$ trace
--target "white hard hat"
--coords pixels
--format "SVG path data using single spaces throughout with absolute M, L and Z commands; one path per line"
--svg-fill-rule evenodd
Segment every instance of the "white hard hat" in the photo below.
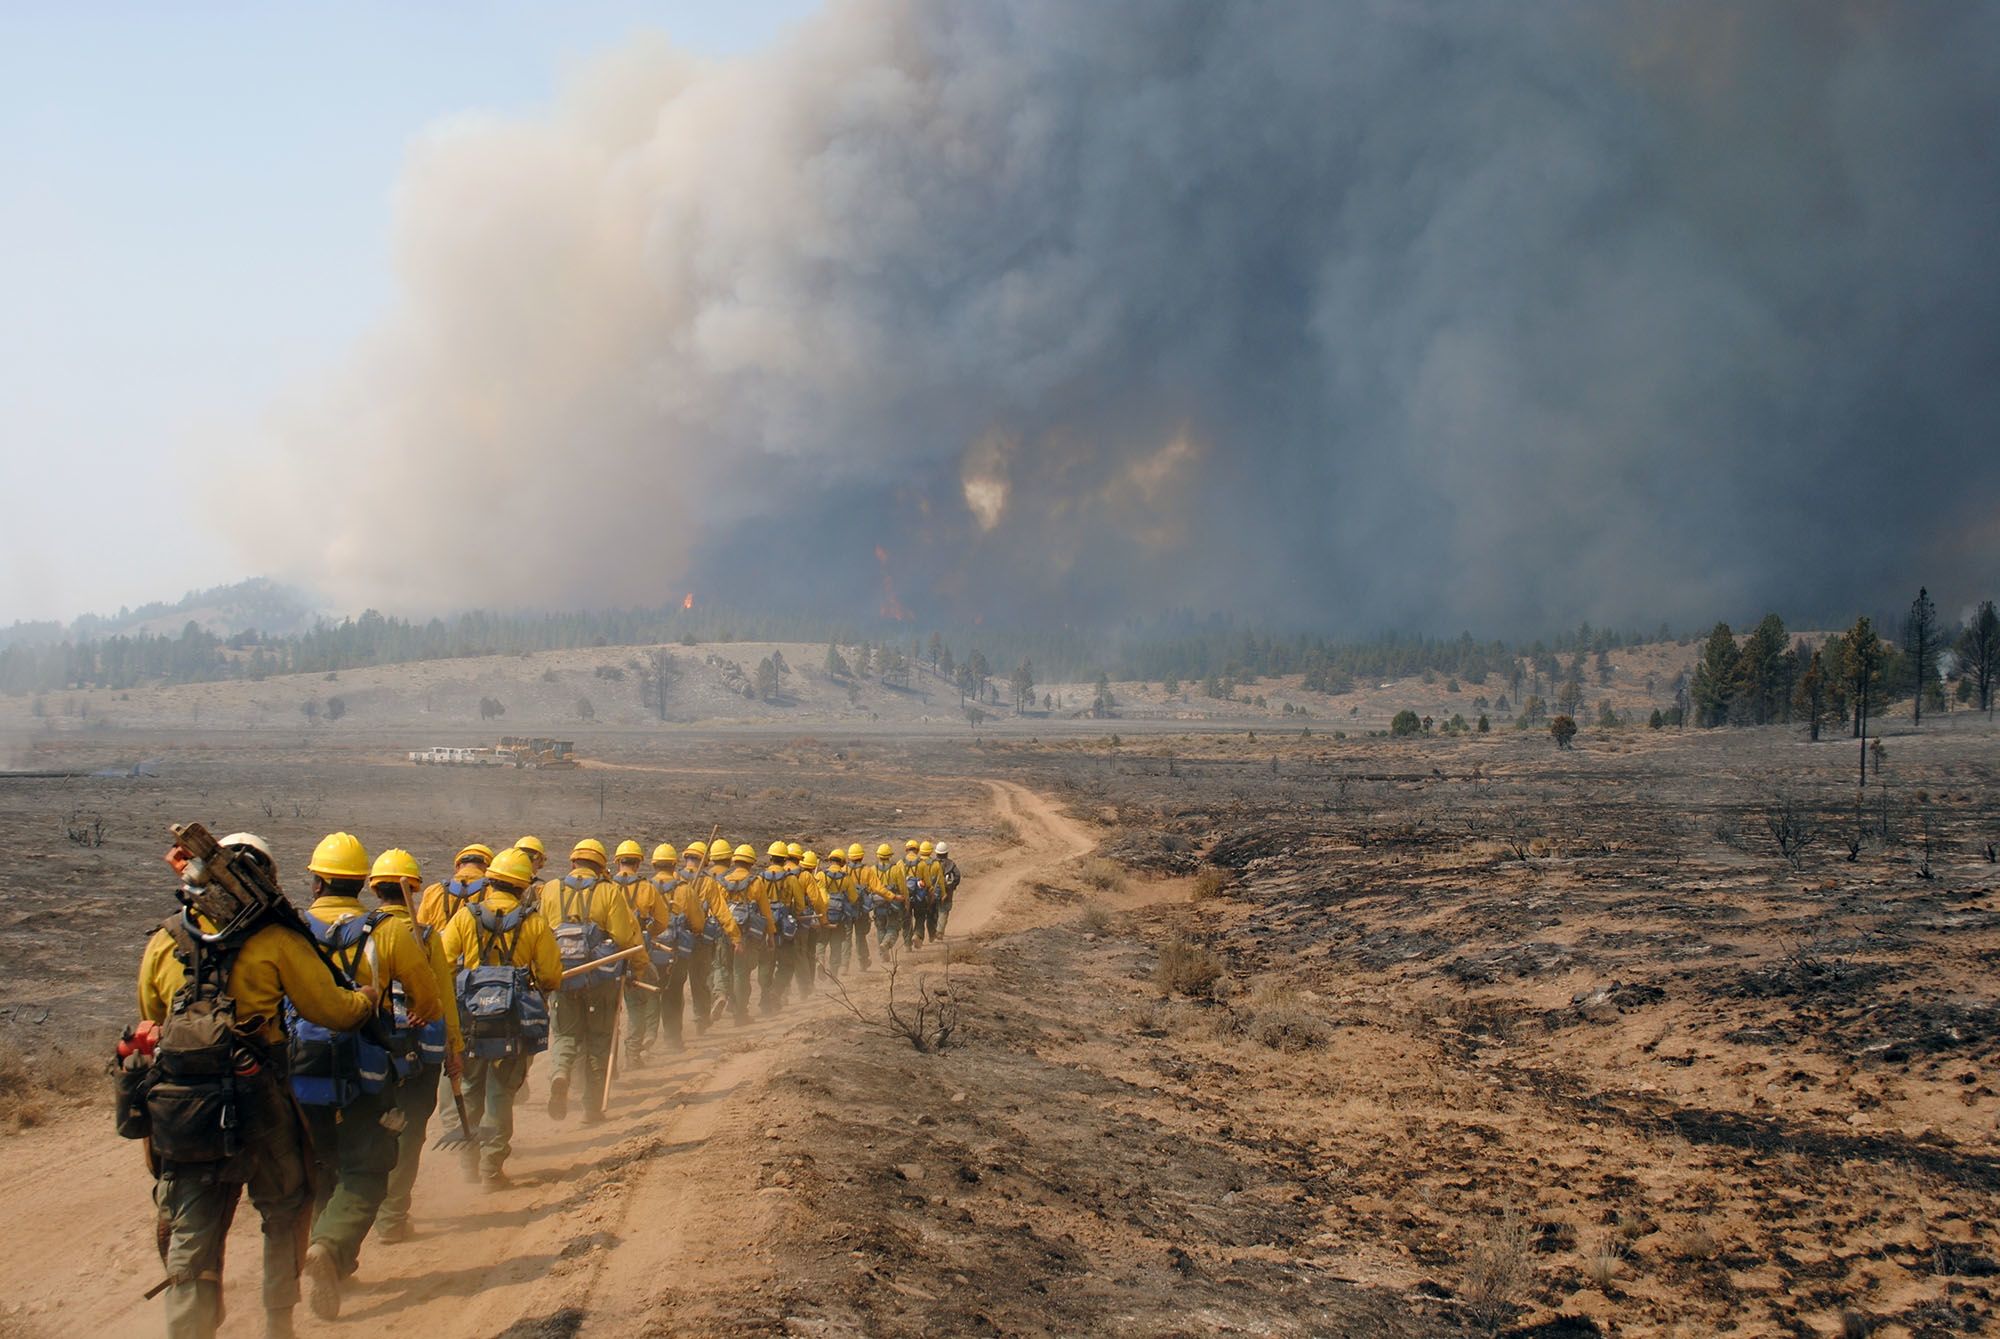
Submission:
M 941 841 L 935 844 L 935 853 L 942 856 L 949 853 L 948 843 Z
M 248 849 L 256 852 L 268 863 L 275 866 L 275 858 L 267 842 L 258 835 L 247 832 L 236 832 L 218 839 L 218 847 L 227 848 Z

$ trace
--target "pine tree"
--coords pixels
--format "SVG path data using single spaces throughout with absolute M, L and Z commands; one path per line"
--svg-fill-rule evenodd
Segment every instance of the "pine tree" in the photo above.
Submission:
M 1783 621 L 1777 614 L 1768 614 L 1745 641 L 1738 659 L 1731 718 L 1756 724 L 1767 724 L 1777 721 L 1789 711 L 1791 687 L 1789 679 L 1790 660 Z
M 1013 693 L 1017 714 L 1024 714 L 1033 701 L 1035 682 L 1031 662 L 1024 658 L 1010 676 L 1010 686 Z
M 1872 696 L 1881 680 L 1882 647 L 1869 619 L 1862 615 L 1846 636 L 1843 671 L 1854 713 L 1854 737 L 1861 741 L 1861 765 L 1860 784 L 1865 787 L 1867 772 L 1867 739 L 1866 730 Z
M 1821 727 L 1827 716 L 1826 676 L 1820 651 L 1814 651 L 1804 673 L 1799 676 L 1795 692 L 1795 705 L 1798 711 L 1805 716 L 1809 729 L 1809 739 L 1814 742 L 1819 741 Z
M 1732 632 L 1727 623 L 1718 622 L 1708 638 L 1701 661 L 1696 668 L 1691 690 L 1696 723 L 1706 728 L 1727 723 L 1732 699 L 1737 690 L 1737 668 L 1741 656 Z
M 1935 606 L 1928 596 L 1927 588 L 1920 588 L 1919 594 L 1912 603 L 1904 625 L 1903 646 L 1906 652 L 1912 681 L 1913 701 L 1913 724 L 1920 727 L 1926 694 L 1936 682 L 1939 647 L 1939 633 Z
M 1957 656 L 1965 674 L 1973 685 L 1980 709 L 1992 716 L 1996 671 L 2000 671 L 2000 613 L 1996 613 L 1995 602 L 1988 600 L 1981 603 L 1972 621 L 1965 630 L 1957 645 Z

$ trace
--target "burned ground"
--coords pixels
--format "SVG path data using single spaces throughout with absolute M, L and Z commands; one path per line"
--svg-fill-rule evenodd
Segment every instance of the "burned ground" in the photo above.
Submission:
M 1962 717 L 1890 741 L 1890 765 L 1855 804 L 1850 742 L 1811 747 L 1780 731 L 1586 733 L 1571 753 L 1529 734 L 1414 741 L 1158 734 L 1140 739 L 692 735 L 666 746 L 605 733 L 579 773 L 456 772 L 396 765 L 390 740 L 305 749 L 294 739 L 84 736 L 65 741 L 64 770 L 158 756 L 160 776 L 0 782 L 0 840 L 35 856 L 0 868 L 0 1037 L 18 1057 L 100 1046 L 126 1017 L 138 944 L 167 906 L 163 825 L 190 817 L 265 830 L 292 867 L 329 826 L 415 848 L 432 873 L 469 837 L 632 835 L 678 843 L 726 819 L 731 837 L 869 840 L 932 829 L 963 843 L 973 890 L 1015 872 L 1004 906 L 952 947 L 962 1031 L 943 1054 L 925 1056 L 821 997 L 742 1038 L 725 1031 L 641 1082 L 595 1138 L 523 1125 L 528 1174 L 504 1211 L 444 1198 L 445 1224 L 514 1258 L 483 1273 L 462 1264 L 452 1235 L 372 1265 L 361 1313 L 445 1335 L 498 1333 L 502 1310 L 541 1333 L 846 1334 L 1687 1334 L 1974 1334 L 1999 1312 L 2000 872 L 1984 852 L 2000 835 L 2000 736 Z M 9 1238 L 23 1269 L 25 1334 L 73 1306 L 67 1258 Z M 1057 841 L 986 782 L 1014 781 L 1066 811 L 1078 840 Z M 43 1137 L 102 1152 L 100 1113 L 50 1111 Z M 858 1007 L 878 1019 L 886 983 L 880 972 L 855 987 Z M 1214 973 L 1162 974 L 1162 953 L 1213 961 Z M 935 949 L 907 963 L 904 988 L 945 968 Z M 1772 830 L 1787 805 L 1803 846 L 1788 856 Z M 100 1157 L 72 1184 L 110 1184 Z
M 1887 1333 L 1956 1333 L 1986 1325 L 1996 1309 L 1990 1203 L 2000 1187 L 2000 984 L 1995 978 L 2000 873 L 1984 853 L 2000 827 L 1993 735 L 1961 720 L 1891 745 L 1900 762 L 1855 801 L 1852 744 L 1806 745 L 1776 731 L 1674 738 L 1627 731 L 1570 756 L 1521 739 L 1351 747 L 1288 738 L 1230 767 L 1190 762 L 1191 739 L 1173 765 L 1060 746 L 1017 751 L 1016 765 L 1113 831 L 1106 848 L 1166 876 L 1211 863 L 1228 871 L 1226 896 L 1137 911 L 1131 933 L 1152 943 L 1177 935 L 1206 945 L 1227 964 L 1223 1000 L 1138 1001 L 1135 1049 L 1168 1049 L 1160 1072 L 1195 1077 L 1218 1067 L 1321 1155 L 1314 1168 L 1342 1189 L 1318 1206 L 1319 1240 L 1405 1287 L 1461 1277 L 1496 1224 L 1517 1217 L 1532 1226 L 1532 1267 L 1515 1300 L 1528 1308 L 1588 1315 L 1608 1328 L 1694 1326 L 1736 1332 L 1827 1332 L 1849 1312 Z M 1214 1019 L 1235 993 L 1275 980 L 1306 991 L 1334 1034 L 1309 1056 L 1254 1056 Z M 1792 804 L 1812 838 L 1795 863 L 1775 839 L 1779 805 Z

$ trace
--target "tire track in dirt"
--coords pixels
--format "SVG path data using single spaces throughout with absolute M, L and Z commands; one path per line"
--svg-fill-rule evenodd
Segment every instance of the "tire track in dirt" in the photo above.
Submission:
M 414 1204 L 415 1238 L 393 1246 L 370 1241 L 338 1322 L 324 1325 L 298 1308 L 301 1334 L 334 1334 L 353 1322 L 422 1334 L 427 1339 L 485 1339 L 523 1321 L 546 1321 L 550 1333 L 629 1334 L 661 1320 L 660 1305 L 704 1288 L 734 1288 L 744 1273 L 732 1263 L 755 1252 L 781 1208 L 778 1197 L 757 1194 L 756 1146 L 743 1143 L 747 1094 L 775 1070 L 817 1060 L 816 1042 L 792 1034 L 791 1025 L 837 1007 L 822 997 L 741 1029 L 719 1026 L 675 1058 L 617 1080 L 609 1117 L 601 1128 L 553 1123 L 544 1112 L 546 1064 L 537 1066 L 519 1100 L 511 1188 L 493 1193 L 463 1182 L 449 1155 L 427 1150 Z M 158 1303 L 141 1299 L 160 1271 L 151 1243 L 150 1187 L 135 1146 L 113 1136 L 101 1112 L 94 1110 L 0 1144 L 0 1198 L 17 1209 L 0 1221 L 0 1254 L 10 1261 L 10 1297 L 0 1305 L 0 1335 L 138 1334 L 159 1328 Z M 1001 924 L 1012 930 L 1048 917 L 1049 909 L 1016 895 L 1026 884 L 1090 850 L 1096 839 L 1045 797 L 1013 782 L 987 781 L 993 809 L 1019 832 L 1019 845 L 1000 850 L 968 845 L 966 885 L 951 933 L 957 940 Z M 231 1233 L 226 1274 L 227 1331 L 249 1332 L 260 1316 L 258 1216 L 246 1201 Z M 865 1009 L 887 990 L 880 970 L 849 983 L 850 996 Z

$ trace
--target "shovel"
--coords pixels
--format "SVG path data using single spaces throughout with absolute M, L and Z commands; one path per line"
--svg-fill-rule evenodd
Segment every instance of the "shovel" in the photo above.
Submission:
M 459 1123 L 458 1129 L 443 1131 L 432 1147 L 438 1150 L 455 1149 L 484 1142 L 485 1135 L 471 1124 L 464 1100 L 461 1078 L 454 1074 L 450 1078 L 450 1085 Z

